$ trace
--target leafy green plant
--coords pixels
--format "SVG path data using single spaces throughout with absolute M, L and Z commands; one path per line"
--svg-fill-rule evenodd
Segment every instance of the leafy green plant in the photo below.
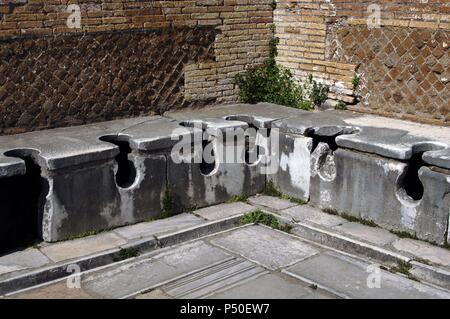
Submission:
M 295 203 L 300 205 L 304 205 L 307 203 L 303 200 L 289 195 L 284 194 L 279 198 L 291 201 L 293 203 Z
M 355 73 L 352 79 L 352 82 L 353 88 L 355 91 L 359 88 L 360 82 L 361 79 L 359 75 Z
M 234 79 L 235 84 L 239 86 L 239 97 L 241 102 L 253 104 L 260 102 L 268 102 L 298 108 L 308 110 L 311 108 L 311 104 L 304 101 L 302 88 L 294 78 L 290 70 L 277 64 L 275 59 L 278 53 L 276 48 L 280 40 L 274 35 L 270 41 L 270 55 L 263 65 L 259 67 L 249 69 L 244 72 L 237 74 Z M 271 31 L 275 34 L 275 26 L 271 24 Z
M 335 109 L 338 110 L 346 110 L 347 108 L 347 107 L 346 103 L 340 100 L 335 106 Z
M 231 197 L 231 198 L 226 201 L 226 203 L 243 202 L 247 200 L 248 196 L 247 196 L 243 194 L 239 195 L 235 195 Z
M 310 109 L 310 105 L 303 100 L 303 92 L 300 85 L 296 83 L 292 75 L 291 71 L 269 60 L 262 67 L 250 69 L 245 72 L 235 75 L 235 82 L 239 87 L 239 95 L 241 102 L 253 104 L 260 102 L 268 102 L 303 109 Z
M 306 81 L 303 86 L 304 93 L 304 97 L 316 106 L 320 106 L 327 100 L 329 91 L 329 86 L 325 84 L 317 82 L 314 78 L 312 74 L 309 74 Z
M 312 104 L 311 102 L 307 100 L 303 100 L 298 107 L 299 109 L 308 110 L 312 110 L 313 108 Z
M 292 225 L 288 224 L 280 224 L 275 216 L 269 213 L 265 213 L 259 209 L 248 213 L 247 213 L 242 216 L 240 220 L 240 224 L 243 225 L 251 223 L 265 225 L 278 230 L 285 232 L 290 233 L 292 229 Z
M 257 210 L 247 213 L 242 216 L 240 220 L 240 224 L 243 225 L 251 223 L 260 224 L 264 225 L 277 229 L 280 227 L 278 220 L 272 215 L 267 213 L 262 212 L 259 208 Z

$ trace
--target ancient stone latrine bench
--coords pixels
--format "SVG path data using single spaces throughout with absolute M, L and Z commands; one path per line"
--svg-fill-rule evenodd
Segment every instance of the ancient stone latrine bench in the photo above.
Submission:
M 68 239 L 93 232 L 165 216 L 224 202 L 235 196 L 258 194 L 269 181 L 282 193 L 310 202 L 326 211 L 349 215 L 373 222 L 388 229 L 407 233 L 438 244 L 449 243 L 450 185 L 450 150 L 449 145 L 413 136 L 401 130 L 353 126 L 346 123 L 345 116 L 329 112 L 315 113 L 269 104 L 247 105 L 240 104 L 219 106 L 199 110 L 171 113 L 159 116 L 120 120 L 77 127 L 66 128 L 0 137 L 0 253 L 31 244 L 39 239 L 50 242 Z M 249 127 L 279 134 L 278 168 L 275 173 L 265 174 L 260 162 L 229 163 L 218 159 L 212 164 L 196 163 L 175 163 L 171 155 L 174 145 L 187 138 L 188 148 L 200 141 L 203 148 L 212 143 L 213 149 L 230 141 L 219 141 L 205 132 Z M 173 131 L 184 128 L 174 139 Z

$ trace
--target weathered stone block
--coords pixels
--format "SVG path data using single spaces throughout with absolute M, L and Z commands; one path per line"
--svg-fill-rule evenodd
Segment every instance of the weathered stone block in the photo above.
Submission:
M 311 181 L 311 202 L 323 209 L 333 210 L 360 218 L 366 218 L 387 226 L 400 224 L 400 217 L 392 213 L 397 208 L 395 204 L 397 201 L 395 196 L 396 182 L 406 165 L 402 163 L 367 154 L 342 149 L 338 149 L 334 153 L 330 151 L 324 151 L 322 157 L 326 160 L 321 160 L 317 166 Z M 328 175 L 324 172 L 334 172 Z M 326 146 L 320 145 L 326 150 Z
M 43 216 L 43 239 L 47 241 L 57 241 L 92 231 L 96 231 L 139 222 L 151 218 L 156 218 L 162 216 L 162 201 L 166 186 L 166 157 L 162 155 L 149 155 L 144 156 L 132 154 L 131 159 L 136 171 L 135 175 L 130 182 L 130 186 L 122 187 L 118 185 L 116 176 L 119 168 L 117 162 L 113 160 L 102 163 L 95 163 L 72 169 L 47 172 L 50 190 L 46 197 L 46 201 Z
M 391 230 L 407 232 L 419 238 L 441 244 L 445 243 L 448 224 L 449 212 L 449 200 L 448 196 L 449 188 L 448 175 L 434 171 L 427 167 L 421 167 L 418 173 L 418 177 L 423 185 L 423 195 L 415 199 L 410 196 L 407 189 L 420 187 L 416 182 L 405 178 L 409 164 L 375 155 L 342 149 L 338 149 L 334 153 L 330 151 L 324 153 L 327 160 L 318 165 L 311 180 L 311 203 L 321 208 L 372 221 L 381 226 Z M 323 171 L 334 171 L 334 174 L 324 174 Z
M 1 152 L 11 157 L 0 156 L 5 168 L 4 178 L 0 179 L 2 202 L 2 243 L 2 251 L 35 241 L 41 238 L 47 241 L 57 241 L 84 234 L 88 232 L 97 231 L 162 216 L 162 200 L 166 184 L 166 157 L 162 154 L 150 154 L 143 152 L 128 150 L 129 145 L 118 140 L 118 133 L 129 127 L 133 127 L 143 122 L 160 121 L 161 117 L 150 117 L 101 123 L 75 128 L 59 129 L 4 137 L 0 138 Z
M 135 180 L 129 188 L 120 188 L 116 182 L 117 163 L 112 160 L 106 162 L 87 165 L 73 169 L 48 172 L 48 180 L 51 188 L 47 195 L 43 217 L 43 239 L 47 241 L 56 241 L 91 231 L 96 231 L 141 221 L 147 218 L 158 217 L 161 213 L 161 196 L 165 188 L 165 157 L 160 155 L 155 157 L 143 158 L 137 157 L 134 162 L 137 168 L 137 172 Z
M 245 122 L 210 119 L 195 119 L 183 122 L 183 125 L 190 128 L 199 126 L 206 133 L 202 137 L 202 141 L 195 140 L 187 149 L 187 154 L 180 154 L 176 161 L 171 155 L 168 161 L 168 185 L 174 205 L 174 212 L 207 206 L 224 202 L 235 196 L 250 196 L 262 191 L 265 183 L 265 176 L 261 170 L 260 159 L 252 163 L 246 161 L 245 156 L 246 149 L 244 135 L 239 136 L 238 130 L 243 133 L 248 126 Z M 205 160 L 205 155 L 210 155 L 214 158 L 213 162 Z M 225 133 L 229 132 L 235 135 L 234 139 Z
M 434 159 L 438 162 L 441 149 L 447 148 L 443 143 L 431 140 L 428 138 L 415 136 L 407 131 L 403 130 L 389 128 L 369 127 L 360 127 L 358 133 L 346 135 L 341 135 L 336 138 L 336 142 L 339 147 L 353 149 L 361 152 L 377 154 L 381 156 L 404 161 L 410 159 L 416 154 L 424 152 L 424 155 L 430 155 L 430 160 Z
M 300 135 L 280 133 L 279 148 L 279 167 L 275 174 L 268 174 L 267 179 L 273 183 L 277 190 L 284 194 L 306 201 L 308 201 L 310 195 L 311 159 L 311 153 L 313 145 L 313 141 L 312 138 L 306 137 Z
M 46 241 L 56 241 L 65 239 L 91 231 L 106 229 L 113 225 L 112 220 L 119 218 L 120 214 L 120 196 L 115 183 L 115 175 L 114 170 L 115 164 L 113 159 L 105 162 L 94 165 L 85 165 L 79 168 L 60 171 L 48 172 L 47 178 L 49 185 L 49 191 L 46 195 L 46 199 L 42 221 L 42 238 Z
M 413 201 L 416 205 L 412 204 L 408 205 L 402 199 L 402 216 L 404 210 L 408 210 L 409 216 L 415 216 L 414 221 L 414 229 L 418 238 L 439 244 L 444 244 L 447 239 L 450 213 L 450 172 L 445 170 L 441 170 L 431 167 L 423 167 L 419 169 L 418 175 L 423 187 L 423 197 L 418 201 Z M 406 202 L 411 202 L 409 198 Z
M 174 207 L 174 212 L 179 212 L 195 208 L 199 208 L 225 202 L 235 196 L 245 195 L 250 196 L 262 191 L 265 183 L 265 176 L 260 173 L 258 165 L 253 166 L 242 163 L 218 163 L 213 172 L 209 174 L 203 174 L 200 168 L 201 164 L 191 163 L 177 164 L 169 159 L 168 164 L 168 186 L 170 190 Z

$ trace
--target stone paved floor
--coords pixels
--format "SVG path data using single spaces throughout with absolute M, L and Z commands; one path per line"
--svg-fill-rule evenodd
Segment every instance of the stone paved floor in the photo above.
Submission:
M 369 275 L 370 262 L 300 240 L 300 239 L 264 226 L 252 225 L 242 227 L 214 236 L 186 243 L 128 261 L 114 264 L 100 270 L 90 272 L 82 276 L 81 289 L 67 288 L 67 279 L 40 288 L 26 291 L 10 297 L 17 298 L 123 298 L 127 297 L 138 298 L 338 298 L 450 298 L 450 293 L 409 279 L 400 275 L 381 270 L 380 275 L 380 288 L 372 287 Z
M 352 255 L 306 239 L 296 232 L 296 226 L 290 234 L 259 225 L 247 225 L 161 249 L 85 272 L 81 277 L 81 288 L 67 288 L 77 281 L 73 278 L 59 280 L 9 295 L 5 298 L 398 298 L 450 298 L 450 293 L 442 288 L 409 279 L 405 275 L 388 271 L 368 258 Z M 0 270 L 5 276 L 30 270 L 54 263 L 68 261 L 90 255 L 152 236 L 156 236 L 197 226 L 208 222 L 242 214 L 258 207 L 293 222 L 313 226 L 372 245 L 426 261 L 445 270 L 450 264 L 450 251 L 411 239 L 401 239 L 385 230 L 350 222 L 337 216 L 327 214 L 307 205 L 300 205 L 276 198 L 265 196 L 256 196 L 243 203 L 223 204 L 162 220 L 119 228 L 113 231 L 86 238 L 32 248 L 6 256 L 0 257 Z

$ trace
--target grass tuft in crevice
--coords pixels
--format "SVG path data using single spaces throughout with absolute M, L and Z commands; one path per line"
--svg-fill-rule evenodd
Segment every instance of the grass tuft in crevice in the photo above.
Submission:
M 239 195 L 235 195 L 231 197 L 231 198 L 226 201 L 226 203 L 244 202 L 248 199 L 248 196 L 243 194 Z
M 290 233 L 292 229 L 292 225 L 288 224 L 280 224 L 277 218 L 271 214 L 264 212 L 258 209 L 251 212 L 244 214 L 241 218 L 239 222 L 240 225 L 253 224 L 258 224 L 265 225 L 278 230 L 285 232 Z
M 278 190 L 277 190 L 272 181 L 267 181 L 264 188 L 262 192 L 263 195 L 277 197 L 281 199 L 288 200 L 292 202 L 301 205 L 307 204 L 304 200 L 291 196 L 284 194 Z
M 399 261 L 396 266 L 391 267 L 389 270 L 390 272 L 395 273 L 400 273 L 404 275 L 409 279 L 420 282 L 420 280 L 412 274 L 411 273 L 412 266 L 409 262 Z
M 405 231 L 388 230 L 392 233 L 400 238 L 406 238 L 410 239 L 419 240 L 419 238 L 414 234 L 409 233 Z
M 357 217 L 344 213 L 343 212 L 340 216 L 350 222 L 354 222 L 358 223 L 371 227 L 378 227 L 378 226 L 375 222 L 361 218 Z
M 118 253 L 114 255 L 113 260 L 114 262 L 118 262 L 124 260 L 132 258 L 139 256 L 139 250 L 133 247 L 129 247 L 131 248 L 124 248 L 120 249 Z

